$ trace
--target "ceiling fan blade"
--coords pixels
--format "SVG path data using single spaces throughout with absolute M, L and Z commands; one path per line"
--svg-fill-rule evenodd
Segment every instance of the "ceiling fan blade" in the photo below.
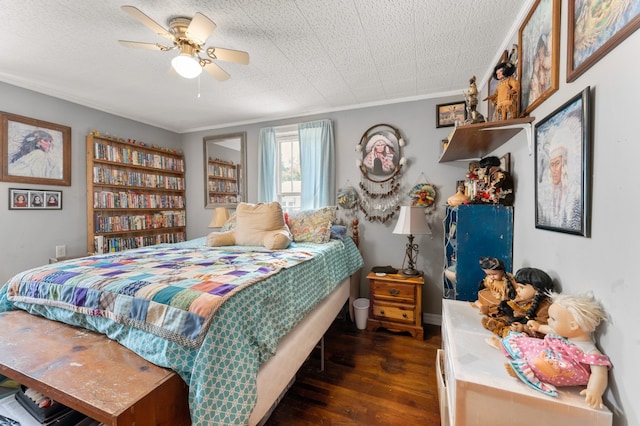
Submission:
M 249 64 L 249 56 L 248 52 L 214 47 L 210 47 L 206 49 L 207 55 L 211 58 L 220 60 L 242 64 Z
M 135 19 L 150 29 L 155 33 L 160 36 L 173 41 L 174 37 L 173 34 L 160 25 L 134 6 L 129 6 L 125 5 L 120 8 L 127 13 Z
M 198 12 L 193 18 L 186 31 L 186 35 L 191 39 L 200 45 L 204 44 L 208 38 L 213 32 L 216 28 L 216 24 L 206 16 Z
M 208 62 L 210 63 L 207 63 L 203 66 L 204 70 L 214 77 L 218 80 L 221 81 L 227 80 L 230 76 L 229 74 L 213 62 Z
M 138 48 L 153 50 L 167 51 L 175 48 L 175 46 L 171 47 L 162 45 L 157 43 L 151 43 L 139 42 L 123 40 L 119 40 L 120 44 L 127 47 Z

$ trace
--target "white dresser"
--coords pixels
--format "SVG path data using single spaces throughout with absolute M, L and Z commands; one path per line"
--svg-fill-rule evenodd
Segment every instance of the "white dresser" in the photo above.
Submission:
M 583 387 L 558 388 L 558 397 L 547 396 L 530 388 L 519 380 L 508 375 L 504 366 L 507 359 L 502 352 L 488 345 L 485 340 L 493 334 L 483 328 L 478 310 L 471 307 L 469 302 L 444 299 L 443 303 L 442 318 L 442 331 L 443 353 L 439 354 L 437 364 L 439 370 L 438 379 L 442 425 L 458 426 L 487 425 L 497 426 L 556 425 L 561 426 L 574 425 L 612 425 L 612 413 L 606 408 L 596 410 L 589 407 L 579 393 Z

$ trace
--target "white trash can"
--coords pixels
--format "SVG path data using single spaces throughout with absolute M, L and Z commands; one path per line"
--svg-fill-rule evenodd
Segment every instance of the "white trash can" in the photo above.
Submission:
M 370 302 L 368 298 L 358 298 L 353 302 L 356 327 L 361 330 L 367 329 L 366 328 L 368 316 L 368 313 Z

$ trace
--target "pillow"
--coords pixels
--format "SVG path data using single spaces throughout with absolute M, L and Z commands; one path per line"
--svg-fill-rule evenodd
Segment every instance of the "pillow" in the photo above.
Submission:
M 330 227 L 336 219 L 337 206 L 329 206 L 318 209 L 289 213 L 289 225 L 294 241 L 299 242 L 325 243 L 329 241 L 331 233 Z
M 229 231 L 234 229 L 236 225 L 236 213 L 235 210 L 220 229 L 220 233 L 221 232 Z
M 347 231 L 347 227 L 343 225 L 332 225 L 330 228 L 330 239 L 333 239 L 342 240 L 346 237 Z
M 226 246 L 235 245 L 235 233 L 232 229 L 231 231 L 217 232 L 212 232 L 207 236 L 206 241 L 206 245 L 213 247 Z
M 292 238 L 288 228 L 285 224 L 283 212 L 281 206 L 278 202 L 256 204 L 242 203 L 237 205 L 236 214 L 235 241 L 237 245 L 252 246 L 264 246 L 269 249 L 282 249 L 286 248 L 290 245 Z

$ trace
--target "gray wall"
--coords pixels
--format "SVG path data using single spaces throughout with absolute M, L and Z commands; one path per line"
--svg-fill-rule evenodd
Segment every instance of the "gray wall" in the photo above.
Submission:
M 564 292 L 592 291 L 603 303 L 611 318 L 596 333 L 599 344 L 614 365 L 605 399 L 616 415 L 614 425 L 640 425 L 640 410 L 636 403 L 640 398 L 640 383 L 635 372 L 635 362 L 640 352 L 640 339 L 633 327 L 637 322 L 635 301 L 640 300 L 640 288 L 632 274 L 636 241 L 640 240 L 640 227 L 634 217 L 638 205 L 635 166 L 640 155 L 640 121 L 632 115 L 637 108 L 640 32 L 636 32 L 577 80 L 567 85 L 565 75 L 566 46 L 561 42 L 560 90 L 532 112 L 538 122 L 588 85 L 594 87 L 592 235 L 588 238 L 535 229 L 534 224 L 534 163 L 523 131 L 497 151 L 497 155 L 511 152 L 513 174 L 516 182 L 514 269 L 526 266 L 539 267 L 549 272 Z M 358 183 L 361 178 L 355 165 L 358 154 L 353 150 L 366 129 L 375 124 L 386 123 L 399 127 L 407 142 L 403 152 L 410 162 L 402 177 L 403 195 L 417 182 L 422 172 L 439 190 L 438 208 L 430 218 L 434 235 L 415 237 L 420 249 L 418 266 L 425 271 L 424 309 L 429 320 L 436 321 L 441 311 L 442 221 L 446 198 L 454 193 L 455 180 L 462 179 L 467 168 L 466 163 L 439 164 L 440 142 L 450 129 L 435 129 L 435 104 L 463 98 L 455 97 L 401 103 L 273 122 L 178 135 L 11 86 L 0 84 L 0 110 L 67 125 L 73 127 L 73 183 L 71 187 L 46 187 L 64 191 L 64 209 L 60 211 L 8 211 L 6 195 L 9 187 L 36 187 L 40 186 L 0 183 L 0 282 L 23 269 L 45 263 L 54 253 L 54 245 L 65 244 L 70 255 L 85 251 L 86 228 L 85 135 L 93 128 L 155 143 L 161 146 L 181 146 L 185 152 L 187 167 L 188 237 L 205 236 L 212 211 L 204 208 L 203 136 L 246 131 L 248 138 L 248 199 L 255 202 L 257 187 L 257 135 L 260 127 L 328 117 L 334 121 L 336 141 L 338 145 L 337 180 L 339 186 Z M 395 220 L 385 224 L 362 222 L 362 244 L 366 270 L 374 265 L 401 265 L 406 238 L 391 233 Z M 367 284 L 362 280 L 361 295 L 368 295 Z M 563 21 L 562 40 L 566 40 L 566 26 Z
M 134 139 L 156 144 L 161 147 L 180 148 L 179 136 L 170 132 L 58 99 L 2 83 L 0 83 L 0 110 L 11 113 L 71 127 L 72 131 L 71 138 L 72 167 L 71 186 L 52 186 L 7 182 L 0 182 L 0 282 L 4 283 L 12 275 L 22 270 L 47 263 L 49 258 L 55 257 L 55 246 L 65 245 L 67 256 L 85 254 L 87 250 L 86 169 L 86 135 L 94 129 L 117 136 Z M 17 210 L 8 210 L 8 188 L 19 188 L 61 190 L 63 194 L 63 210 L 40 211 L 36 210 L 21 211 Z M 197 164 L 201 167 L 202 161 Z

